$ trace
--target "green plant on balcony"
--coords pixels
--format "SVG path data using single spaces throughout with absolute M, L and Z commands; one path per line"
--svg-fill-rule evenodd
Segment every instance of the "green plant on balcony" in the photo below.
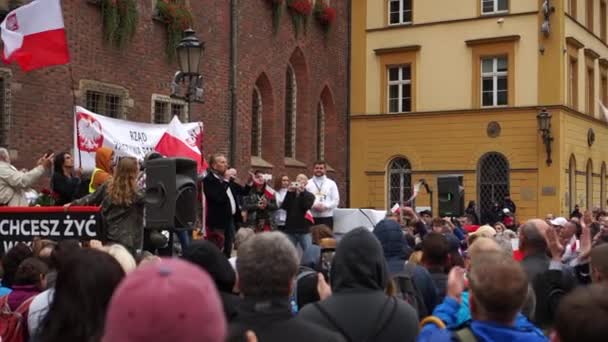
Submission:
M 169 61 L 173 61 L 175 57 L 176 47 L 182 38 L 183 31 L 192 26 L 192 13 L 183 0 L 158 0 L 156 7 L 157 17 L 166 25 L 167 33 L 167 40 L 165 52 Z

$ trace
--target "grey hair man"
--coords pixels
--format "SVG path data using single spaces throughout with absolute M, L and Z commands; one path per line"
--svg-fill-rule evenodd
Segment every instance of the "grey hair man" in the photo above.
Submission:
M 290 298 L 298 270 L 298 259 L 296 249 L 289 239 L 283 233 L 277 232 L 261 233 L 247 239 L 239 249 L 239 255 L 237 260 L 238 286 L 243 299 L 238 308 L 238 315 L 229 328 L 231 338 L 243 337 L 247 331 L 253 331 L 260 341 L 288 341 L 292 342 L 321 341 L 341 341 L 340 336 L 333 334 L 325 329 L 293 316 L 293 309 Z
M 25 194 L 27 190 L 43 176 L 46 171 L 51 170 L 54 153 L 46 154 L 39 159 L 36 167 L 29 171 L 20 171 L 12 165 L 10 155 L 7 149 L 0 147 L 0 206 L 28 206 L 28 202 Z

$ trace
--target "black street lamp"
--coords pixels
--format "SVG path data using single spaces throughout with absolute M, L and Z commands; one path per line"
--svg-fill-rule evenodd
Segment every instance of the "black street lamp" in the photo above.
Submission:
M 551 145 L 554 139 L 551 132 L 551 118 L 552 118 L 551 114 L 547 112 L 547 111 L 544 107 L 538 115 L 537 114 L 538 128 L 539 131 L 542 135 L 543 143 L 545 144 L 546 148 L 547 157 L 546 162 L 549 167 L 552 163 L 551 155 L 552 149 Z
M 190 28 L 184 31 L 182 40 L 176 47 L 176 52 L 180 70 L 175 73 L 171 86 L 171 97 L 181 99 L 187 102 L 189 116 L 190 114 L 190 106 L 192 102 L 196 102 L 203 103 L 203 80 L 200 71 L 200 63 L 204 48 L 204 42 L 200 42 L 195 35 L 195 31 Z M 186 86 L 185 94 L 180 94 L 182 85 Z

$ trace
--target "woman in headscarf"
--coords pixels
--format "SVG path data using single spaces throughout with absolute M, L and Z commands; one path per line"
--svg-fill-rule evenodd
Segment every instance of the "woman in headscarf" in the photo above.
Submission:
M 114 151 L 109 148 L 103 147 L 97 149 L 95 159 L 96 165 L 92 175 L 91 176 L 91 180 L 89 186 L 89 193 L 93 193 L 96 189 L 106 182 L 112 175 L 113 171 L 113 167 Z

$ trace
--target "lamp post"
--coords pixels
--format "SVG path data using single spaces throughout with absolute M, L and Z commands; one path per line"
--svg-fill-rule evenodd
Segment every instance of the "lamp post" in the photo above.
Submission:
M 195 35 L 195 31 L 190 28 L 184 31 L 182 40 L 176 47 L 176 52 L 180 71 L 175 72 L 171 85 L 171 97 L 184 100 L 188 106 L 188 112 L 191 116 L 191 102 L 203 103 L 203 80 L 200 71 L 200 63 L 204 47 L 204 42 L 200 42 Z M 185 93 L 182 95 L 182 86 L 186 87 Z
M 538 124 L 538 129 L 542 136 L 543 142 L 546 148 L 547 159 L 546 160 L 547 165 L 550 166 L 552 163 L 551 155 L 552 149 L 551 145 L 554 139 L 551 133 L 551 118 L 552 118 L 551 114 L 547 112 L 547 111 L 544 107 L 539 114 L 538 112 L 537 118 Z

